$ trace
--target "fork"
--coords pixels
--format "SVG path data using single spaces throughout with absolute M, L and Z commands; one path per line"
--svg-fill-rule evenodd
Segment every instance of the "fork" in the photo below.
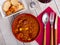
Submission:
M 53 28 L 54 18 L 54 13 L 52 11 L 50 14 L 50 18 L 51 30 L 51 45 L 54 45 L 54 40 L 53 37 L 54 39 L 53 35 L 54 36 L 53 32 Z

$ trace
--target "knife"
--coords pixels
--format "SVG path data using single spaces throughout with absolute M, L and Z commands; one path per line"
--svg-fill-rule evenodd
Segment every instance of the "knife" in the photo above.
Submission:
M 55 45 L 57 45 L 57 28 L 58 20 L 58 16 L 56 16 L 55 25 Z

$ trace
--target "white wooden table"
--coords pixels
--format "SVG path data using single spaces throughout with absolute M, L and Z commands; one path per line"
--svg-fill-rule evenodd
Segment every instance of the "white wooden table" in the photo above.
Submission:
M 0 13 L 0 45 L 23 45 L 24 43 L 17 41 L 13 35 L 11 29 L 11 25 L 13 20 L 15 16 L 12 16 L 8 18 L 2 18 Z M 36 3 L 36 7 L 34 8 L 36 8 L 36 12 L 35 13 L 35 9 L 30 8 L 29 3 L 32 1 L 30 0 L 25 0 L 25 2 L 27 5 L 27 10 L 22 13 L 31 13 L 35 15 L 36 16 L 40 14 L 42 12 L 49 6 L 56 12 L 59 17 L 60 13 L 60 0 L 53 0 L 49 3 L 45 4 L 41 3 L 36 0 L 33 1 Z M 38 45 L 35 40 L 34 42 L 33 40 L 33 42 L 25 44 L 26 45 Z M 1 2 L 1 0 L 0 0 L 0 4 Z M 34 44 L 34 43 L 35 43 L 36 44 Z

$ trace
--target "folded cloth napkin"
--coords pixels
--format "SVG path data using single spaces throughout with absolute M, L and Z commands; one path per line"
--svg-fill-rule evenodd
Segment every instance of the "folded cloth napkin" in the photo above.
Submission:
M 56 13 L 49 7 L 46 9 L 40 14 L 39 15 L 37 18 L 40 24 L 40 31 L 39 35 L 36 40 L 39 44 L 39 45 L 43 45 L 43 37 L 44 39 L 43 35 L 44 31 L 43 32 L 44 28 L 44 24 L 42 22 L 42 16 L 44 13 L 48 13 L 48 14 L 50 18 L 50 13 L 53 12 L 54 12 L 54 16 L 56 17 Z M 50 45 L 50 36 L 51 32 L 50 28 L 51 30 L 50 23 L 49 21 L 46 26 L 46 32 L 47 30 L 46 35 L 46 45 Z M 53 25 L 54 27 L 55 22 Z
M 60 45 L 60 17 L 58 17 L 58 28 L 57 26 L 58 32 L 58 45 Z

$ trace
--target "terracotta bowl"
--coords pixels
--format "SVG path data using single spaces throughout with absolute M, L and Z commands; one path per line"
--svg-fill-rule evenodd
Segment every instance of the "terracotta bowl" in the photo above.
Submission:
M 40 30 L 40 26 L 38 21 L 36 17 L 31 14 L 23 13 L 24 14 L 20 14 L 17 16 L 16 17 L 13 21 L 12 26 L 12 32 L 16 39 L 23 42 L 30 42 L 36 39 L 38 35 Z

